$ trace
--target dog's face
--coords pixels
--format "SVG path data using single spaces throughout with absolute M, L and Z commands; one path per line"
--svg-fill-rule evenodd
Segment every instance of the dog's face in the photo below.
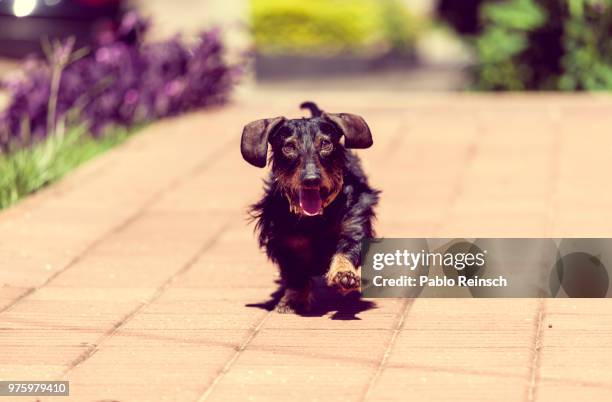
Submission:
M 272 170 L 279 186 L 289 201 L 293 212 L 311 216 L 320 214 L 327 205 L 332 202 L 340 191 L 343 183 L 344 150 L 340 142 L 342 134 L 335 126 L 321 118 L 287 120 L 271 136 L 269 141 L 272 146 Z
M 345 161 L 345 148 L 366 148 L 372 145 L 372 138 L 368 126 L 361 117 L 349 114 L 323 114 L 317 117 L 287 120 L 283 117 L 255 121 L 247 125 L 243 131 L 241 149 L 244 159 L 255 166 L 264 167 L 266 162 L 268 142 L 272 149 L 272 171 L 276 182 L 289 202 L 292 212 L 309 216 L 322 214 L 324 208 L 332 202 L 342 189 Z M 345 140 L 343 146 L 340 140 L 343 136 Z

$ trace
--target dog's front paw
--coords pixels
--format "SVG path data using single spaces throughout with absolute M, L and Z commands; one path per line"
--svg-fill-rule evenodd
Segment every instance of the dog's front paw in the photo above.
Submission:
M 336 254 L 332 259 L 329 271 L 326 275 L 327 284 L 330 286 L 335 287 L 344 295 L 345 295 L 353 291 L 360 291 L 360 276 L 358 271 L 348 259 L 347 257 L 341 254 Z
M 345 272 L 338 272 L 335 276 L 334 281 L 334 285 L 338 287 L 342 293 L 346 294 L 352 291 L 358 291 L 360 286 L 360 279 L 358 275 L 350 271 Z

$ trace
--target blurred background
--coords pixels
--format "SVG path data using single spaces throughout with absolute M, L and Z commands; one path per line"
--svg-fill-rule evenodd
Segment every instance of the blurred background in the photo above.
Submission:
M 424 90 L 598 90 L 612 87 L 612 63 L 608 40 L 612 27 L 609 0 L 241 0 L 155 0 L 143 1 L 101 0 L 0 0 L 0 53 L 3 59 L 1 70 L 6 71 L 17 65 L 16 58 L 22 57 L 40 47 L 41 38 L 76 35 L 79 45 L 92 41 L 100 32 L 115 26 L 127 10 L 136 10 L 153 21 L 148 40 L 165 38 L 181 33 L 188 36 L 215 25 L 222 28 L 224 41 L 231 53 L 250 52 L 247 83 L 259 85 L 294 88 L 318 86 L 362 90 L 369 88 Z
M 0 156 L 26 149 L 53 135 L 74 132 L 91 134 L 92 139 L 107 138 L 106 133 L 128 132 L 158 119 L 227 102 L 237 93 L 261 90 L 342 90 L 362 93 L 373 90 L 396 91 L 592 91 L 612 89 L 612 8 L 610 0 L 204 0 L 0 0 Z M 0 207 L 19 199 L 19 194 L 32 191 L 68 169 L 63 167 L 49 177 L 49 166 L 14 166 L 15 177 L 0 185 Z M 42 171 L 45 178 L 24 187 L 19 171 Z M 8 168 L 0 157 L 0 170 Z

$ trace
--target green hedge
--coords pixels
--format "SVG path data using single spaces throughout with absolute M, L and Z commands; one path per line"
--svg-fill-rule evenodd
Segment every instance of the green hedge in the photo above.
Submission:
M 251 20 L 255 43 L 258 53 L 293 53 L 302 54 L 357 53 L 386 51 L 409 52 L 412 48 L 418 28 L 416 20 L 399 0 L 251 0 Z
M 483 90 L 603 90 L 612 89 L 612 43 L 609 38 L 612 33 L 612 0 L 506 0 L 502 1 L 486 1 L 479 7 L 482 29 L 475 39 L 477 65 L 474 70 L 475 88 Z

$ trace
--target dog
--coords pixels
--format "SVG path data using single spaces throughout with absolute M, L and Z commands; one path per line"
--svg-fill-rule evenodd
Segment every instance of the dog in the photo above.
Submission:
M 278 117 L 253 121 L 244 127 L 241 140 L 241 152 L 244 159 L 255 167 L 264 168 L 268 162 L 272 165 L 269 178 L 264 181 L 264 197 L 250 208 L 250 217 L 254 220 L 260 247 L 266 250 L 268 258 L 279 266 L 284 293 L 276 308 L 280 313 L 308 312 L 312 305 L 312 277 L 324 275 L 328 285 L 336 288 L 344 295 L 360 289 L 361 240 L 374 237 L 373 222 L 380 192 L 369 185 L 358 158 L 350 149 L 364 149 L 373 146 L 371 130 L 361 116 L 345 113 L 334 114 L 321 111 L 315 103 L 305 101 L 299 107 L 309 110 L 312 116 L 308 118 L 289 119 Z M 268 161 L 268 143 L 272 151 Z

